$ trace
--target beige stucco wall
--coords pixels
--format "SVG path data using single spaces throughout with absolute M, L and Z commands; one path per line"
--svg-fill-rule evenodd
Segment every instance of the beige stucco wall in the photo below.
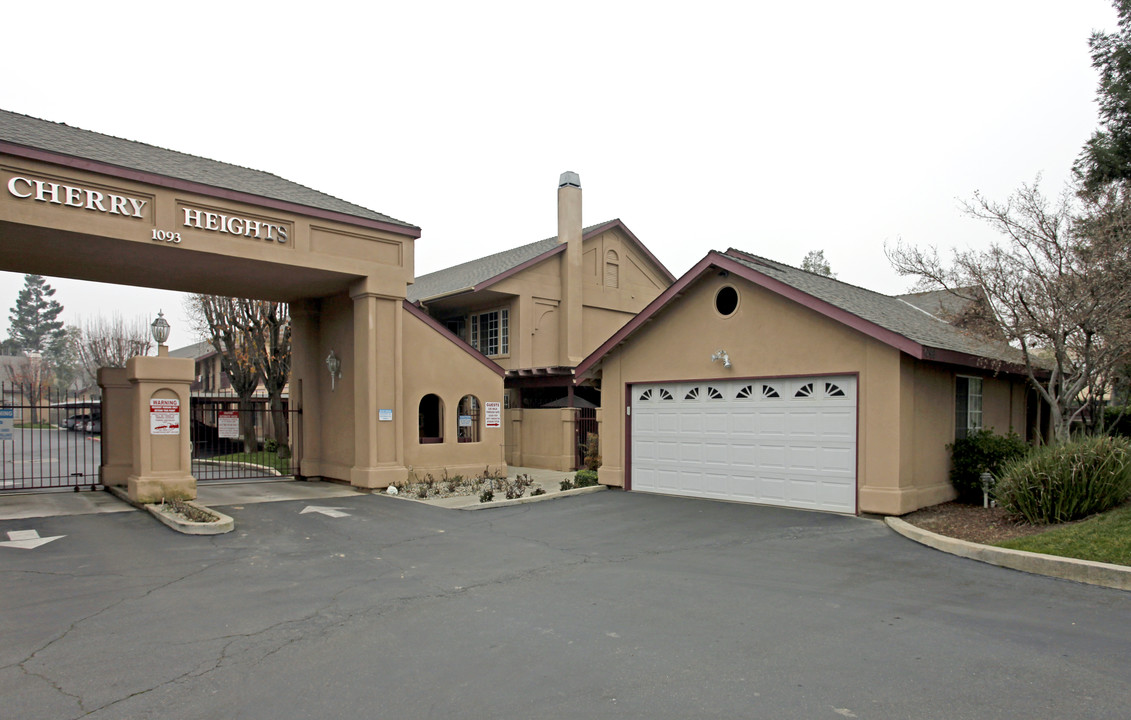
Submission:
M 625 388 L 627 383 L 854 373 L 858 376 L 858 509 L 862 513 L 899 514 L 949 498 L 952 494 L 947 477 L 949 458 L 944 446 L 953 440 L 954 370 L 914 360 L 899 351 L 805 307 L 740 279 L 708 275 L 689 286 L 682 298 L 666 307 L 655 319 L 602 361 L 601 466 L 599 474 L 602 483 L 622 487 L 625 480 Z M 1009 406 L 1009 382 L 987 381 L 988 391 L 984 402 L 988 417 L 1017 415 Z M 739 307 L 731 317 L 721 317 L 714 308 L 714 293 L 724 285 L 733 285 L 740 294 Z M 727 350 L 733 366 L 727 370 L 709 359 L 716 349 Z
M 405 345 L 409 350 L 404 378 L 404 411 L 398 420 L 405 438 L 406 459 L 410 472 L 421 478 L 430 473 L 436 478 L 458 474 L 466 476 L 480 474 L 488 470 L 505 473 L 507 465 L 504 458 L 505 428 L 488 428 L 485 423 L 483 403 L 503 401 L 503 377 L 406 310 L 403 317 Z M 418 414 L 421 398 L 428 394 L 438 395 L 443 403 L 443 444 L 423 444 L 419 442 Z M 458 443 L 458 408 L 460 400 L 467 395 L 473 395 L 480 401 L 479 442 Z
M 507 410 L 507 420 L 511 425 L 511 438 L 515 446 L 510 454 L 513 464 L 534 468 L 541 468 L 558 471 L 569 471 L 573 468 L 575 459 L 575 428 L 576 408 L 553 408 L 533 409 Z

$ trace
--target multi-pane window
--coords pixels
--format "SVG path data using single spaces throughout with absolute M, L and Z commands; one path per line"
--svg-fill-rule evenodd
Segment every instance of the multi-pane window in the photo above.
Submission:
M 956 379 L 956 398 L 955 439 L 965 439 L 969 433 L 983 427 L 982 408 L 982 378 L 959 376 Z
M 509 313 L 507 309 L 501 309 L 483 313 L 475 314 L 470 317 L 470 344 L 486 356 L 509 354 Z

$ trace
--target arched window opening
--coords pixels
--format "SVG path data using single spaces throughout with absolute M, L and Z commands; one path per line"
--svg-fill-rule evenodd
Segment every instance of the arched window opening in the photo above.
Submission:
M 432 394 L 427 394 L 420 400 L 419 409 L 419 443 L 424 444 L 443 443 L 443 403 L 439 396 Z
M 605 273 L 605 286 L 615 288 L 619 288 L 619 260 L 618 255 L 613 249 L 606 252 Z
M 472 395 L 466 395 L 460 401 L 458 409 L 458 442 L 480 442 L 480 404 L 478 398 Z

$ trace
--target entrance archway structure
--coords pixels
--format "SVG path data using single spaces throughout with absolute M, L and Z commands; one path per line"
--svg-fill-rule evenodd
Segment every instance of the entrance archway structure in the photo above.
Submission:
M 2 270 L 173 290 L 284 301 L 291 303 L 293 348 L 291 398 L 304 412 L 302 475 L 343 480 L 362 488 L 379 488 L 406 479 L 410 472 L 506 470 L 502 461 L 502 428 L 488 423 L 481 443 L 456 443 L 455 416 L 442 444 L 419 444 L 419 399 L 433 393 L 453 407 L 468 393 L 501 405 L 504 371 L 403 299 L 414 276 L 414 243 L 422 234 L 418 227 L 266 173 L 107 136 L 0 110 L 0 266 Z M 332 351 L 340 361 L 340 377 L 332 378 L 325 361 Z M 148 433 L 149 427 L 133 427 L 134 434 Z

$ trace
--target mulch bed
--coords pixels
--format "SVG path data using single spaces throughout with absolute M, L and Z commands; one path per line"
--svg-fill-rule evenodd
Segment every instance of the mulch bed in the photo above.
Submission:
M 1051 527 L 1014 522 L 1001 507 L 984 508 L 979 505 L 970 505 L 953 502 L 943 504 L 919 510 L 902 517 L 901 519 L 919 528 L 950 537 L 988 545 L 993 545 L 1016 538 L 1043 533 Z

